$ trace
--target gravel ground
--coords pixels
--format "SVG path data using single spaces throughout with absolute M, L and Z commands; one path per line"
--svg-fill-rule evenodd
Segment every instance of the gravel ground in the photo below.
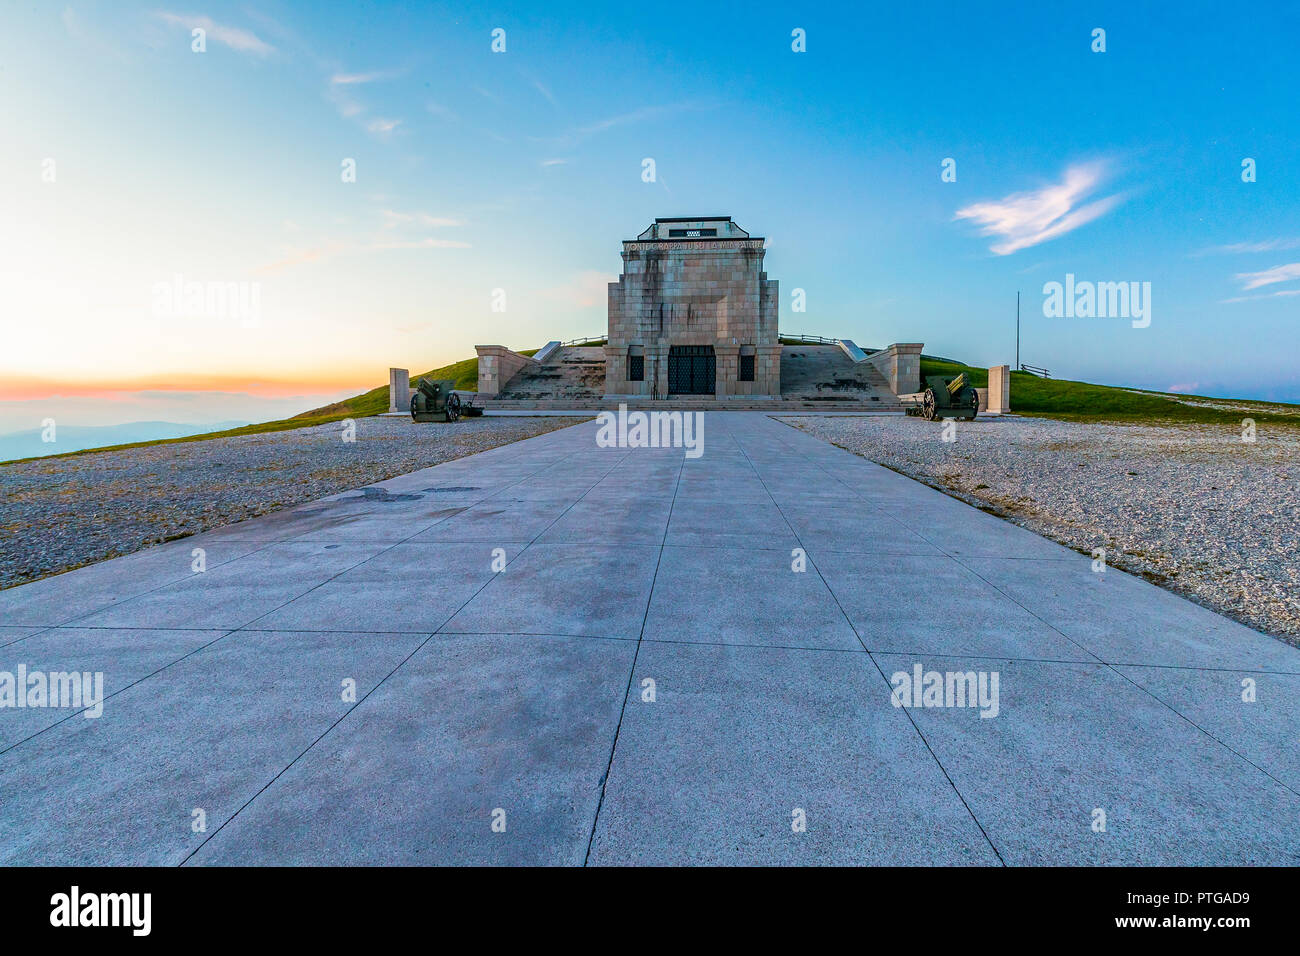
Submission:
M 1260 426 L 1255 444 L 1244 443 L 1237 427 L 1189 424 L 1115 425 L 1012 417 L 959 423 L 956 442 L 941 442 L 939 426 L 916 418 L 783 418 L 793 426 L 936 487 L 1082 552 L 1105 547 L 1108 562 L 1254 627 L 1300 645 L 1300 428 Z
M 37 460 L 0 466 L 0 587 L 6 587 L 141 549 L 165 541 L 362 486 L 584 421 L 571 417 L 480 417 L 449 424 L 416 424 L 405 418 L 370 417 L 356 420 L 356 442 L 341 441 L 342 422 L 270 433 Z

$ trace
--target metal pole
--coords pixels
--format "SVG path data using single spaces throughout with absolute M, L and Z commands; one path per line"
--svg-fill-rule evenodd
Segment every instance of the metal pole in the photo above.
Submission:
M 1016 370 L 1020 368 L 1019 350 L 1020 340 L 1020 292 L 1018 289 L 1017 294 L 1016 321 Z

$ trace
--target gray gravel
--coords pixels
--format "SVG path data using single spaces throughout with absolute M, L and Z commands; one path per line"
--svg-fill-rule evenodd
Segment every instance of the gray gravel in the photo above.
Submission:
M 986 418 L 958 425 L 956 442 L 943 443 L 939 424 L 903 417 L 826 418 L 803 417 L 782 419 L 809 433 L 948 492 L 1079 551 L 1106 548 L 1108 561 L 1256 628 L 1300 645 L 1300 428 L 1260 426 L 1255 444 L 1243 443 L 1238 427 L 1194 424 L 1130 425 L 1079 423 L 1033 418 Z
M 254 435 L 152 446 L 0 465 L 0 587 L 6 587 L 289 506 L 355 488 L 574 424 L 574 417 L 466 418 L 455 424 L 415 424 L 407 418 L 375 417 L 356 419 L 356 442 L 341 441 L 342 423 Z

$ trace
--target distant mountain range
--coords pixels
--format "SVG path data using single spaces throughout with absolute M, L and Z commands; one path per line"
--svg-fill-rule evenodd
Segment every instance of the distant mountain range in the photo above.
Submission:
M 0 461 L 60 454 L 105 446 L 182 437 L 239 427 L 249 423 L 245 421 L 230 421 L 196 424 L 189 424 L 155 421 L 143 421 L 107 426 L 56 425 L 55 442 L 42 441 L 43 429 L 40 428 L 0 435 Z

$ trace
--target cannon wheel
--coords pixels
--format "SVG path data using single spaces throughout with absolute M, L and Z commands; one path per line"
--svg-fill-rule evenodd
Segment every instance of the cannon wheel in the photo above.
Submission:
M 413 421 L 417 420 L 418 405 L 419 393 L 417 392 L 416 394 L 412 395 L 410 403 L 410 410 Z
M 922 416 L 928 421 L 934 421 L 937 416 L 936 398 L 933 389 L 927 388 L 924 394 L 922 410 Z
M 457 394 L 453 393 L 446 398 L 446 413 L 448 422 L 455 422 L 460 418 L 461 402 L 460 398 Z

